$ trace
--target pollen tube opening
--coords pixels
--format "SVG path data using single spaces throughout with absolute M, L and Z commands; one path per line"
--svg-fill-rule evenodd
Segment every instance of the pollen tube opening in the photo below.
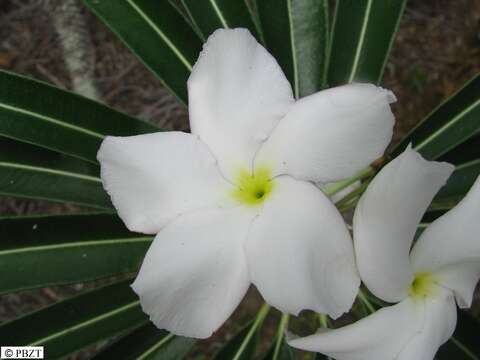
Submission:
M 235 200 L 244 205 L 253 206 L 263 203 L 271 192 L 274 186 L 274 182 L 271 178 L 271 170 L 265 167 L 257 167 L 254 171 L 252 175 L 248 170 L 244 169 L 240 170 L 234 182 L 238 186 L 230 194 Z
M 422 299 L 433 296 L 435 294 L 436 282 L 435 278 L 434 278 L 433 274 L 426 272 L 416 273 L 413 281 L 410 287 L 409 295 L 413 298 L 418 299 Z

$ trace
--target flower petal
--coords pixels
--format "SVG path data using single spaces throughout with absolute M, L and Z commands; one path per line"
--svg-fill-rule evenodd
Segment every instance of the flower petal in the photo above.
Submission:
M 232 178 L 239 167 L 243 168 L 252 166 L 254 156 L 260 145 L 269 135 L 280 119 L 288 112 L 294 101 L 291 86 L 276 61 L 255 39 L 247 29 L 218 29 L 208 39 L 188 81 L 190 122 L 192 133 L 197 134 L 210 148 L 219 161 L 220 167 L 227 177 Z
M 411 260 L 416 271 L 437 272 L 438 282 L 455 292 L 459 306 L 464 307 L 470 307 L 474 289 L 480 277 L 480 243 L 479 239 L 480 229 L 480 178 L 478 178 L 473 186 L 465 197 L 460 203 L 447 213 L 432 223 L 422 234 L 412 251 Z
M 341 215 L 325 195 L 311 183 L 294 180 L 290 177 L 283 176 L 276 179 L 272 193 L 265 203 L 262 212 L 253 222 L 246 245 L 250 276 L 267 302 L 284 312 L 297 314 L 303 309 L 310 309 L 322 313 L 326 313 L 335 318 L 350 309 L 359 287 L 359 280 L 354 261 L 353 248 L 350 236 Z
M 360 276 L 370 291 L 378 297 L 389 302 L 396 302 L 404 299 L 408 294 L 409 288 L 413 279 L 413 270 L 410 263 L 409 254 L 411 246 L 417 226 L 435 194 L 446 181 L 453 170 L 453 166 L 445 163 L 431 162 L 425 160 L 416 152 L 409 148 L 382 169 L 369 186 L 359 202 L 355 212 L 353 223 L 355 249 Z
M 186 211 L 221 203 L 230 184 L 222 178 L 217 166 L 216 161 L 207 148 L 196 136 L 180 132 L 161 132 L 151 134 L 127 137 L 105 137 L 97 156 L 101 166 L 101 175 L 104 187 L 111 197 L 112 201 L 120 216 L 130 230 L 145 233 L 156 233 L 173 218 Z
M 271 166 L 274 170 L 274 175 L 287 174 L 299 179 L 326 183 L 351 177 L 382 155 L 392 136 L 394 120 L 389 103 L 396 101 L 393 93 L 370 84 L 351 84 L 322 91 L 297 101 L 292 109 L 280 123 L 259 152 L 254 164 Z
M 225 210 L 217 209 L 199 210 L 180 216 L 159 233 L 148 251 L 138 275 L 132 287 L 139 296 L 142 307 L 157 327 L 167 330 L 177 335 L 199 338 L 207 338 L 224 323 L 241 301 L 249 285 L 249 281 L 243 246 L 253 215 L 238 208 Z
M 425 312 L 424 323 L 422 327 L 398 356 L 395 360 L 433 360 L 440 346 L 448 340 L 452 336 L 456 326 L 457 320 L 457 311 L 454 297 L 451 291 L 440 288 L 436 290 L 440 293 L 433 297 L 425 300 Z M 390 334 L 396 334 L 393 330 Z
M 456 309 L 454 300 L 451 292 L 438 288 L 440 293 L 437 297 L 424 300 L 415 300 L 408 298 L 395 305 L 384 308 L 367 317 L 360 320 L 353 324 L 334 330 L 326 330 L 310 336 L 289 341 L 290 346 L 304 350 L 320 352 L 339 360 L 432 360 L 439 347 L 450 338 L 455 328 L 456 322 Z
M 288 342 L 290 346 L 307 351 L 319 352 L 339 360 L 379 360 L 396 359 L 395 355 L 400 352 L 422 326 L 424 311 L 424 306 L 417 306 L 412 299 L 409 298 L 395 305 L 384 308 L 350 325 L 334 330 L 323 330 L 316 334 L 302 338 L 295 339 Z

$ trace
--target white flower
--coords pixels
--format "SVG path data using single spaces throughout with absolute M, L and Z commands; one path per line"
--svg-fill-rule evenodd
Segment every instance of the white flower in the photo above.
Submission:
M 480 177 L 465 198 L 454 208 L 435 221 L 423 232 L 411 251 L 410 250 L 417 226 L 437 191 L 442 187 L 454 168 L 451 164 L 427 161 L 409 147 L 405 152 L 386 166 L 375 178 L 361 199 L 354 215 L 354 237 L 357 262 L 361 278 L 372 293 L 387 302 L 399 302 L 395 305 L 386 307 L 351 325 L 290 341 L 290 345 L 304 350 L 320 352 L 339 360 L 432 360 L 440 346 L 451 337 L 456 325 L 456 309 L 455 300 L 460 307 L 466 308 L 471 305 L 474 290 L 480 274 Z
M 181 335 L 202 338 L 210 336 L 229 316 L 239 303 L 251 283 L 256 285 L 268 303 L 285 312 L 296 314 L 303 309 L 310 309 L 337 317 L 351 307 L 360 282 L 354 261 L 353 246 L 342 217 L 330 201 L 311 181 L 326 183 L 352 176 L 382 154 L 391 137 L 394 119 L 388 104 L 395 99 L 392 93 L 368 84 L 350 85 L 323 91 L 295 102 L 290 85 L 273 57 L 245 29 L 218 30 L 208 39 L 188 81 L 190 122 L 192 133 L 166 132 L 130 137 L 106 137 L 98 153 L 103 183 L 121 217 L 130 230 L 147 233 L 158 233 L 145 258 L 133 288 L 139 295 L 143 309 L 157 326 Z

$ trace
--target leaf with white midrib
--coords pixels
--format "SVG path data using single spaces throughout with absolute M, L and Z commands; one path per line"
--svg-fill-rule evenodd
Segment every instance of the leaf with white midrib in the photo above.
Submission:
M 156 127 L 143 121 L 131 117 L 94 101 L 60 89 L 46 83 L 8 72 L 0 70 L 0 136 L 31 144 L 75 157 L 96 164 L 96 153 L 102 141 L 106 135 L 116 135 L 123 136 L 158 131 Z
M 195 343 L 195 339 L 187 338 L 173 335 L 164 330 L 160 330 L 151 322 L 118 339 L 94 357 L 95 360 L 108 360 L 112 359 L 137 360 L 159 359 L 166 360 L 178 360 L 183 358 L 188 353 Z
M 307 96 L 321 90 L 325 84 L 327 57 L 329 46 L 328 0 L 307 0 L 303 1 L 283 0 L 263 0 L 256 3 L 258 10 L 261 27 L 266 46 L 279 63 L 292 86 L 296 98 Z
M 329 56 L 328 85 L 331 87 L 353 82 L 365 82 L 380 83 L 386 63 L 392 47 L 394 39 L 399 27 L 401 17 L 405 8 L 406 0 L 337 0 L 335 9 L 332 33 L 332 43 Z
M 93 290 L 66 300 L 61 301 L 48 307 L 26 315 L 0 326 L 0 337 L 2 341 L 13 346 L 26 345 L 35 346 L 39 345 L 44 346 L 47 358 L 58 358 L 66 356 L 96 342 L 107 339 L 131 329 L 137 328 L 148 321 L 147 316 L 142 312 L 138 298 L 129 286 L 131 279 Z
M 164 85 L 184 104 L 188 102 L 187 85 L 187 80 L 202 47 L 202 42 L 190 25 L 185 16 L 178 11 L 178 4 L 172 5 L 171 1 L 131 0 L 118 1 L 114 0 L 82 0 L 125 44 Z
M 440 157 L 446 156 L 464 143 L 469 141 L 474 138 L 480 136 L 480 121 L 478 121 L 480 114 L 480 75 L 477 75 L 454 94 L 444 101 L 402 139 L 402 141 L 394 150 L 393 155 L 395 156 L 401 152 L 409 143 L 426 158 L 430 160 L 434 160 Z
M 257 31 L 253 18 L 246 4 L 243 0 L 207 0 L 203 1 L 193 0 L 182 0 L 183 5 L 195 25 L 200 31 L 204 40 L 218 28 L 230 29 L 237 28 L 247 28 L 252 34 L 258 38 Z
M 103 189 L 99 174 L 99 166 L 42 148 L 5 138 L 0 137 L 0 194 L 12 196 L 44 199 L 54 201 L 68 202 L 103 209 L 111 209 L 112 205 L 108 196 Z
M 154 237 L 129 232 L 119 218 L 114 213 L 97 213 L 93 214 L 46 216 L 35 216 L 0 218 L 0 273 L 9 273 L 10 277 L 5 277 L 0 284 L 0 293 L 8 292 L 55 285 L 83 282 L 115 275 L 136 272 Z

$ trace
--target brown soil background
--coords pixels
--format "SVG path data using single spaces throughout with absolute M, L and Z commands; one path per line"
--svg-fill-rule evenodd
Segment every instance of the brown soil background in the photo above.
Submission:
M 480 71 L 480 0 L 409 0 L 385 73 L 383 85 L 393 90 L 398 98 L 394 111 L 397 119 L 394 138 L 394 143 L 443 100 L 462 86 L 467 80 Z M 94 60 L 92 66 L 101 101 L 127 113 L 150 120 L 167 129 L 188 130 L 188 114 L 162 87 L 159 81 L 88 11 L 84 11 L 93 43 Z M 52 83 L 62 88 L 71 89 L 71 81 L 65 65 L 58 35 L 52 25 L 51 12 L 45 5 L 46 0 L 0 0 L 0 68 L 10 70 Z M 82 284 L 44 289 L 0 296 L 0 323 L 99 284 L 94 284 Z M 53 214 L 78 211 L 78 207 L 41 201 L 0 197 L 0 216 L 48 213 Z M 258 295 L 252 290 L 250 295 L 237 312 L 235 318 L 244 320 L 254 312 L 259 301 Z M 210 353 L 219 346 L 220 340 L 233 332 L 232 325 L 198 350 L 196 359 L 204 358 L 201 353 Z M 276 329 L 272 326 L 265 326 L 265 330 L 270 337 Z M 69 359 L 85 358 L 92 352 L 88 351 Z M 274 318 L 266 322 L 274 324 Z

